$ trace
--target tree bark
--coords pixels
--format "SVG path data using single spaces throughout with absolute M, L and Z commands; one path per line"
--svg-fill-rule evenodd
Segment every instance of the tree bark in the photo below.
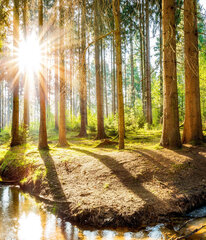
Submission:
M 105 92 L 104 90 L 105 102 L 105 109 L 106 117 L 108 117 L 108 100 L 107 93 L 108 95 L 107 90 L 107 78 L 106 63 L 106 53 L 105 44 L 104 46 L 104 63 L 103 61 L 104 67 L 104 74 L 103 72 L 104 80 L 104 88 Z
M 58 56 L 58 52 L 59 52 L 56 48 L 55 50 L 54 58 L 55 64 L 55 129 L 58 130 L 59 128 L 58 114 L 58 110 L 59 94 L 59 71 Z
M 140 27 L 141 39 L 140 37 L 141 43 L 141 62 L 142 80 L 142 97 L 143 109 L 143 113 L 146 120 L 146 115 L 147 115 L 146 111 L 147 107 L 146 90 L 146 56 L 145 31 L 145 2 L 146 1 L 142 0 L 140 12 Z
M 197 0 L 184 0 L 184 33 L 185 43 L 184 47 L 185 55 L 185 119 L 183 135 L 182 139 L 183 143 L 187 143 L 191 142 L 195 144 L 199 144 L 203 140 L 202 125 L 201 114 L 200 99 L 199 76 L 199 66 L 198 45 L 198 41 L 197 18 Z
M 162 118 L 163 112 L 163 68 L 162 59 L 163 55 L 162 42 L 162 4 L 160 0 L 160 119 Z
M 60 110 L 59 129 L 59 146 L 64 147 L 69 146 L 69 145 L 66 138 L 66 90 L 65 71 L 65 60 L 64 56 L 65 52 L 64 47 L 64 5 L 64 0 L 59 0 L 59 13 L 60 17 L 59 21 L 60 31 L 60 74 Z
M 117 83 L 118 103 L 118 123 L 119 141 L 119 149 L 124 149 L 124 137 L 125 133 L 124 118 L 124 104 L 123 100 L 122 83 L 122 62 L 121 43 L 121 37 L 120 18 L 120 0 L 113 0 L 112 2 L 113 8 L 113 12 L 115 24 L 115 30 L 116 28 L 115 35 L 115 39 L 116 59 L 116 71 Z
M 124 72 L 124 106 L 127 106 L 127 58 L 126 54 L 127 50 L 126 49 L 126 40 L 125 42 L 125 57 Z
M 27 73 L 25 68 L 24 75 L 24 132 L 26 133 L 28 131 L 29 127 L 29 82 Z M 27 41 L 28 29 L 28 0 L 25 0 L 24 3 L 23 15 L 24 33 L 24 41 Z
M 131 69 L 131 105 L 133 108 L 135 101 L 135 94 L 134 79 L 134 64 L 133 49 L 133 42 L 132 31 L 131 29 L 130 32 L 130 53 Z M 132 29 L 132 22 L 130 26 L 131 28 Z
M 13 72 L 13 110 L 12 123 L 11 146 L 15 146 L 20 144 L 19 129 L 19 81 L 18 66 L 17 63 L 14 67 Z M 16 58 L 18 57 L 17 52 L 19 41 L 19 0 L 14 0 L 13 3 L 14 4 L 13 9 L 13 35 L 14 57 Z
M 85 27 L 86 21 L 86 0 L 82 0 L 82 5 L 81 10 L 82 8 L 81 21 L 81 53 L 80 57 L 81 61 L 80 66 L 81 67 L 80 74 L 80 109 L 81 121 L 81 125 L 80 130 L 79 137 L 86 137 L 87 135 L 86 127 L 87 123 L 87 92 L 86 73 L 86 56 L 84 53 L 86 46 L 86 31 Z
M 113 36 L 112 43 L 112 112 L 114 116 L 116 113 L 116 83 L 115 68 L 115 49 L 114 42 L 114 38 Z
M 163 27 L 163 62 L 164 94 L 164 99 L 163 122 L 163 128 L 161 140 L 160 144 L 164 147 L 171 148 L 176 148 L 181 147 L 181 144 L 179 128 L 179 123 L 178 100 L 177 85 L 176 62 L 176 45 L 175 22 L 175 0 L 162 0 L 162 5 Z
M 39 138 L 39 149 L 48 149 L 47 136 L 46 117 L 46 84 L 44 74 L 44 68 L 42 65 L 39 74 L 39 83 L 40 101 L 40 119 Z M 39 27 L 40 45 L 43 41 L 43 0 L 39 0 L 38 2 L 39 14 Z
M 104 120 L 103 101 L 103 80 L 101 77 L 100 60 L 100 56 L 99 41 L 96 41 L 95 44 L 95 62 L 96 82 L 96 90 L 97 110 L 97 134 L 96 139 L 104 139 L 106 136 L 104 126 Z M 99 36 L 99 19 L 98 2 L 99 1 L 95 0 L 94 5 L 94 28 L 95 38 L 96 40 Z
M 151 125 L 152 123 L 152 113 L 151 96 L 151 79 L 150 62 L 150 35 L 149 30 L 149 2 L 150 1 L 146 0 L 146 119 L 147 123 Z

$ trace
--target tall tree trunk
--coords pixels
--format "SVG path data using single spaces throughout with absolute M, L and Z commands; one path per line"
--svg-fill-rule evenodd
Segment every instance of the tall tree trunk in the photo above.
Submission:
M 66 138 L 66 90 L 65 71 L 65 65 L 64 52 L 65 54 L 64 45 L 64 0 L 59 0 L 59 6 L 60 24 L 59 22 L 60 30 L 60 110 L 59 129 L 59 145 L 62 147 L 70 146 L 69 145 Z
M 133 48 L 133 44 L 132 29 L 132 22 L 130 25 L 131 30 L 130 33 L 130 54 L 131 70 L 131 106 L 134 106 L 135 100 L 135 94 L 134 79 L 134 63 Z
M 12 133 L 11 146 L 15 146 L 20 144 L 19 133 L 19 80 L 18 67 L 17 63 L 14 67 L 13 74 L 13 107 L 12 126 Z M 17 58 L 17 52 L 19 41 L 19 0 L 14 0 L 13 13 L 13 39 L 14 53 L 14 57 Z
M 145 97 L 144 82 L 145 82 L 144 79 L 144 62 L 143 45 L 144 38 L 143 31 L 143 26 L 142 21 L 143 23 L 142 16 L 142 11 L 143 5 L 142 7 L 142 2 L 143 1 L 139 0 L 138 4 L 139 6 L 138 5 L 139 11 L 139 24 L 140 28 L 139 26 L 140 42 L 140 62 L 141 78 L 141 82 L 142 98 L 142 103 L 143 113 L 145 116 L 144 101 Z
M 124 94 L 125 92 L 124 97 L 124 105 L 127 106 L 127 60 L 126 51 L 127 53 L 126 46 L 126 39 L 125 42 L 125 58 L 124 73 Z
M 148 124 L 152 124 L 152 114 L 151 97 L 151 79 L 150 62 L 150 41 L 149 24 L 149 0 L 146 0 L 146 106 L 146 119 Z
M 39 149 L 48 149 L 47 136 L 46 117 L 46 84 L 44 76 L 44 67 L 42 66 L 39 73 L 39 84 L 40 102 L 40 119 L 39 138 Z M 43 0 L 39 0 L 38 2 L 39 14 L 39 28 L 40 44 L 42 44 L 43 40 Z
M 73 68 L 74 60 L 73 62 L 74 56 L 73 57 L 74 53 L 74 35 L 73 31 L 74 27 L 74 1 L 70 1 L 69 4 L 70 21 L 69 24 L 70 28 L 69 41 L 69 55 L 70 59 L 69 64 L 69 102 L 70 108 L 69 107 L 70 120 L 72 123 L 73 119 L 73 103 L 74 105 L 73 98 Z
M 87 79 L 88 83 L 88 107 L 90 111 L 91 109 L 91 79 L 90 64 L 90 52 L 88 48 L 88 65 L 87 63 L 88 68 L 87 66 L 88 75 Z
M 55 129 L 58 130 L 59 130 L 59 118 L 58 120 L 59 114 L 59 105 L 58 107 L 59 99 L 59 51 L 58 49 L 59 39 L 56 39 L 54 49 L 54 74 L 55 79 L 54 84 L 54 95 L 55 115 Z M 56 7 L 55 10 L 55 19 L 57 19 L 58 11 Z M 57 33 L 59 33 L 59 29 L 58 26 L 55 26 L 54 30 L 55 29 Z
M 70 67 L 69 82 L 69 90 L 70 106 L 70 120 L 72 123 L 73 117 L 73 60 L 72 62 L 73 56 L 73 49 L 71 45 L 70 50 Z
M 97 134 L 96 139 L 104 139 L 106 136 L 104 126 L 104 120 L 103 101 L 103 79 L 101 78 L 100 59 L 100 54 L 99 43 L 97 40 L 95 43 L 95 62 L 96 82 L 96 90 L 97 110 Z M 99 19 L 98 2 L 99 1 L 95 0 L 94 5 L 94 28 L 95 38 L 96 40 L 99 36 Z
M 24 129 L 25 133 L 26 133 L 29 127 L 29 82 L 27 72 L 25 68 L 24 75 Z M 27 41 L 28 29 L 28 0 L 25 0 L 24 3 L 23 15 L 24 33 L 24 41 Z
M 105 43 L 104 46 L 104 60 L 103 62 L 104 66 L 103 64 L 104 72 L 103 74 L 104 78 L 104 88 L 105 104 L 105 109 L 106 117 L 108 117 L 108 104 L 107 89 L 107 78 L 106 63 L 106 54 Z
M 58 130 L 59 128 L 58 113 L 58 109 L 59 93 L 59 69 L 58 52 L 59 52 L 56 48 L 55 51 L 54 59 L 55 63 L 55 129 Z
M 145 27 L 145 0 L 142 0 L 141 17 L 140 21 L 141 23 L 142 28 L 140 28 L 141 33 L 142 45 L 142 58 L 141 56 L 142 62 L 142 93 L 143 109 L 143 113 L 146 120 L 147 112 L 147 101 L 146 88 L 147 84 L 146 71 L 146 49 Z
M 198 41 L 197 18 L 197 0 L 184 0 L 184 31 L 185 43 L 184 47 L 185 55 L 185 119 L 183 135 L 183 143 L 187 143 L 192 142 L 196 144 L 200 143 L 203 139 L 202 126 L 201 114 L 200 99 L 199 76 L 199 66 L 198 45 Z
M 114 116 L 116 112 L 116 83 L 115 68 L 115 51 L 114 40 L 114 36 L 112 39 L 112 112 Z
M 86 127 L 87 123 L 87 93 L 86 74 L 86 54 L 83 52 L 85 52 L 86 44 L 86 31 L 85 27 L 86 23 L 86 0 L 82 0 L 82 4 L 81 9 L 82 9 L 81 20 L 81 51 L 80 60 L 81 58 L 80 67 L 81 67 L 80 74 L 80 108 L 81 122 L 81 126 L 80 130 L 79 137 L 86 137 L 87 135 Z
M 163 71 L 162 56 L 163 58 L 162 54 L 163 56 L 162 41 L 162 4 L 160 0 L 160 119 L 162 119 L 163 111 Z
M 177 85 L 176 62 L 176 53 L 175 16 L 175 0 L 162 0 L 162 5 L 163 27 L 163 67 L 164 89 L 164 99 L 163 122 L 163 128 L 161 140 L 161 145 L 168 148 L 176 148 L 181 146 L 180 134 L 179 129 L 179 123 L 178 100 Z
M 117 83 L 118 103 L 118 118 L 119 116 L 118 122 L 119 142 L 119 149 L 124 149 L 124 137 L 125 133 L 124 120 L 124 105 L 123 101 L 122 82 L 122 64 L 121 45 L 121 38 L 120 19 L 120 0 L 113 0 L 112 2 L 113 8 L 113 12 L 115 23 L 115 29 L 116 29 L 115 34 L 115 38 L 116 58 L 116 69 Z

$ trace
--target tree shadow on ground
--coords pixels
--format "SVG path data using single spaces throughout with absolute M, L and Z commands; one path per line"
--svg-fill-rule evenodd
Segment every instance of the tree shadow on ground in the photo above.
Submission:
M 50 153 L 49 154 L 49 150 L 40 150 L 40 155 L 43 161 L 46 168 L 46 178 L 48 182 L 49 187 L 54 200 L 55 201 L 67 202 L 67 200 L 60 181 L 58 177 L 58 173 L 57 173 L 54 161 Z
M 136 150 L 133 150 L 133 152 L 137 153 L 144 157 L 144 159 L 148 161 L 152 164 L 160 169 L 169 169 L 167 168 L 172 166 L 175 162 L 165 156 L 163 156 L 155 151 L 144 149 L 140 149 Z
M 121 182 L 127 189 L 131 191 L 137 196 L 147 203 L 153 204 L 154 201 L 158 201 L 159 203 L 164 204 L 158 197 L 148 190 L 142 185 L 144 181 L 137 175 L 137 177 L 135 177 L 124 167 L 122 163 L 119 162 L 113 158 L 107 155 L 101 155 L 84 149 L 80 149 L 73 146 L 72 150 L 80 152 L 93 157 L 97 159 L 107 167 L 111 170 L 111 171 Z M 151 176 L 150 181 L 152 177 L 153 176 Z

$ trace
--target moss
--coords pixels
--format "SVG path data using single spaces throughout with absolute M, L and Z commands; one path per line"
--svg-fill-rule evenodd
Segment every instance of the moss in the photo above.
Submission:
M 44 166 L 39 166 L 39 167 L 35 169 L 34 173 L 32 175 L 32 179 L 34 182 L 34 183 L 39 180 L 44 180 L 46 176 L 47 172 L 46 168 L 42 167 Z
M 23 178 L 20 182 L 20 184 L 23 184 L 27 182 L 28 180 L 28 178 L 24 177 L 26 178 Z
M 182 170 L 186 170 L 192 167 L 191 164 L 191 162 L 185 162 L 187 163 L 177 164 L 173 164 L 172 167 L 175 172 L 182 171 Z

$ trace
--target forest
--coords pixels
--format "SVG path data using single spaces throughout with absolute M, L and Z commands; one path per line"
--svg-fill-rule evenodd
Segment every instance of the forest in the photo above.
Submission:
M 185 213 L 193 208 L 204 204 L 206 180 L 205 176 L 206 164 L 205 135 L 206 127 L 206 0 L 20 0 L 0 0 L 0 174 L 2 183 L 17 184 L 25 191 L 57 204 L 57 212 L 77 224 L 98 227 L 138 227 L 145 224 L 158 223 L 159 215 L 167 218 L 173 213 Z M 159 207 L 160 202 L 165 207 L 164 211 Z M 190 204 L 186 204 L 184 199 L 189 199 Z
M 204 79 L 205 75 L 205 12 L 201 5 L 192 3 L 188 6 L 188 10 L 183 11 L 183 1 L 177 1 L 175 12 L 168 14 L 166 9 L 175 4 L 171 2 L 164 10 L 161 1 L 124 1 L 115 3 L 104 1 L 73 1 L 69 3 L 52 1 L 1 1 L 1 78 L 0 127 L 1 131 L 11 132 L 11 147 L 20 144 L 24 134 L 39 130 L 39 148 L 47 148 L 47 129 L 56 129 L 59 133 L 59 146 L 68 146 L 67 132 L 79 132 L 78 137 L 86 137 L 92 133 L 96 132 L 96 139 L 104 139 L 111 136 L 119 138 L 119 149 L 124 148 L 124 137 L 138 129 L 162 129 L 161 145 L 165 147 L 179 147 L 181 143 L 198 142 L 203 140 L 202 123 L 204 128 L 205 115 Z M 173 14 L 172 30 L 167 20 Z M 181 142 L 180 136 L 181 127 L 184 129 Z M 171 37 L 174 31 L 176 33 L 173 40 Z M 166 19 L 164 23 L 163 13 Z

